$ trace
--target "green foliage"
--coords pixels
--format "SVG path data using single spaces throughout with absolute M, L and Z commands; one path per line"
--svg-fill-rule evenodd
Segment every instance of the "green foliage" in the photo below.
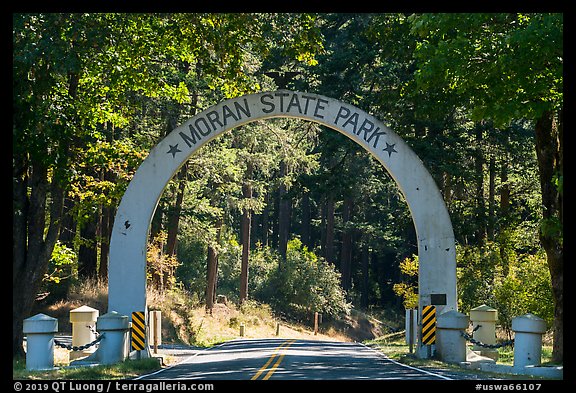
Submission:
M 417 290 L 417 286 L 414 282 L 418 275 L 419 263 L 418 256 L 413 254 L 412 258 L 406 257 L 400 264 L 400 270 L 406 278 L 404 282 L 393 284 L 393 290 L 395 294 L 403 299 L 403 304 L 405 309 L 417 309 L 419 300 Z
M 255 248 L 251 250 L 250 256 L 248 284 L 254 298 L 259 299 L 263 299 L 264 295 L 268 289 L 273 275 L 278 268 L 280 262 L 279 255 L 274 250 L 269 247 L 265 247 L 261 243 L 257 243 Z
M 239 301 L 239 293 L 241 266 L 241 258 L 242 248 L 235 236 L 228 238 L 221 242 L 226 248 L 218 255 L 218 279 L 217 283 L 218 287 L 218 293 L 225 295 L 230 299 L 237 302 Z M 250 272 L 249 274 L 249 281 L 250 279 Z
M 58 240 L 54 247 L 50 261 L 48 271 L 44 276 L 44 281 L 52 282 L 59 285 L 60 281 L 70 275 L 70 267 L 75 263 L 77 256 L 74 250 L 64 245 Z
M 494 283 L 496 278 L 497 272 L 501 265 L 499 245 L 490 242 L 483 247 L 473 246 L 457 246 L 457 268 L 459 307 L 460 311 L 466 313 L 471 309 L 482 304 L 486 304 L 492 306 L 494 290 Z
M 48 202 L 53 198 L 55 180 L 63 180 L 76 228 L 117 205 L 131 177 L 148 152 L 175 125 L 225 98 L 275 88 L 271 80 L 261 74 L 269 70 L 303 71 L 288 88 L 324 94 L 356 105 L 382 120 L 401 135 L 423 161 L 438 184 L 449 208 L 458 243 L 458 289 L 463 312 L 483 302 L 499 309 L 503 326 L 516 314 L 528 310 L 549 320 L 552 307 L 538 234 L 562 236 L 561 223 L 555 218 L 541 221 L 541 199 L 532 122 L 542 111 L 561 108 L 563 81 L 562 14 L 293 14 L 250 13 L 94 14 L 13 14 L 13 141 L 14 179 L 23 183 L 46 168 L 47 178 L 40 184 Z M 296 119 L 276 119 L 246 125 L 209 142 L 187 161 L 184 198 L 180 214 L 176 276 L 196 297 L 203 298 L 206 287 L 206 249 L 211 245 L 218 253 L 218 293 L 237 300 L 240 274 L 239 216 L 244 209 L 253 211 L 252 245 L 249 269 L 249 294 L 258 300 L 273 303 L 277 310 L 293 314 L 317 311 L 332 316 L 347 310 L 337 270 L 293 239 L 285 262 L 276 255 L 279 188 L 283 185 L 291 205 L 291 229 L 296 232 L 310 219 L 309 248 L 325 251 L 326 199 L 334 199 L 334 261 L 338 261 L 343 233 L 352 233 L 351 296 L 362 287 L 361 249 L 370 250 L 369 291 L 383 304 L 393 296 L 390 285 L 408 308 L 416 307 L 417 256 L 397 263 L 397 257 L 416 253 L 414 226 L 400 191 L 380 163 L 343 135 Z M 73 251 L 56 244 L 43 287 L 64 288 L 63 278 L 72 272 L 76 259 Z M 161 244 L 153 241 L 149 269 L 155 280 L 173 279 L 175 265 L 163 256 Z M 158 203 L 159 226 L 164 228 L 173 209 L 179 178 L 175 177 Z M 345 199 L 354 203 L 350 219 L 345 222 L 342 212 Z M 564 191 L 561 170 L 552 179 L 558 192 Z M 27 183 L 21 196 L 36 195 L 36 184 Z M 46 203 L 38 215 L 59 219 Z M 252 186 L 252 198 L 241 195 L 244 183 Z M 480 233 L 492 219 L 493 237 Z M 20 201 L 15 210 L 24 213 L 27 200 Z M 486 187 L 491 179 L 495 183 L 490 196 Z M 497 205 L 504 197 L 508 190 L 508 205 Z M 85 239 L 94 244 L 108 239 Z M 494 166 L 489 174 L 488 165 L 492 157 Z
M 147 264 L 147 280 L 158 289 L 170 289 L 176 282 L 175 272 L 177 267 L 180 263 L 175 255 L 164 254 L 163 248 L 167 238 L 167 233 L 162 231 L 156 235 L 152 241 L 148 243 L 147 256 L 146 260 Z
M 177 268 L 176 273 L 177 280 L 190 292 L 195 294 L 199 297 L 204 298 L 206 287 L 206 247 L 203 242 L 188 236 L 180 236 L 177 246 L 177 252 L 178 258 L 181 263 Z
M 541 220 L 540 225 L 540 229 L 543 236 L 547 237 L 556 238 L 560 240 L 560 244 L 563 244 L 563 227 L 561 222 L 558 217 L 548 217 L 550 218 L 545 218 Z
M 346 302 L 345 293 L 340 286 L 340 275 L 333 266 L 307 249 L 297 238 L 288 242 L 286 262 L 280 262 L 280 255 L 269 247 L 259 244 L 250 252 L 249 279 L 250 297 L 257 301 L 271 304 L 275 312 L 280 312 L 297 319 L 307 312 L 317 311 L 327 316 L 336 316 L 349 310 L 350 305 Z M 233 237 L 223 241 L 218 258 L 218 293 L 225 295 L 233 301 L 237 301 L 240 278 L 241 247 Z M 197 260 L 184 263 L 178 270 L 180 279 L 187 279 L 187 286 L 197 293 L 203 294 L 205 288 L 206 266 L 206 256 L 196 248 L 200 245 L 190 244 L 189 248 L 181 244 L 179 254 L 196 254 Z M 196 266 L 192 273 L 192 265 Z
M 77 255 L 75 251 L 58 241 L 55 245 L 50 259 L 48 264 L 48 268 L 43 277 L 40 290 L 41 296 L 47 296 L 51 299 L 65 298 L 69 287 L 73 282 L 74 272 L 77 261 Z
M 276 310 L 301 317 L 306 313 L 317 312 L 327 316 L 334 317 L 349 311 L 350 306 L 346 301 L 344 290 L 340 286 L 340 273 L 335 270 L 334 266 L 317 256 L 303 245 L 299 239 L 293 239 L 288 242 L 286 259 L 272 274 L 268 283 L 265 298 L 269 300 Z
M 416 46 L 415 56 L 419 65 L 416 77 L 417 84 L 424 89 L 436 89 L 459 98 L 468 104 L 474 120 L 493 119 L 498 126 L 506 125 L 512 120 L 521 118 L 538 119 L 545 110 L 556 110 L 562 105 L 563 67 L 563 15 L 559 13 L 523 14 L 449 13 L 445 14 L 416 14 L 411 17 L 412 33 L 420 38 Z
M 458 246 L 458 281 L 459 309 L 465 313 L 471 309 L 482 304 L 488 305 L 498 310 L 499 324 L 508 331 L 511 327 L 511 321 L 514 317 L 528 313 L 532 313 L 544 319 L 550 328 L 553 320 L 553 299 L 550 275 L 545 256 L 542 252 L 534 254 L 518 252 L 506 245 L 491 242 L 482 247 L 468 247 Z
M 497 274 L 494 284 L 494 306 L 498 311 L 500 324 L 506 329 L 511 329 L 511 322 L 514 317 L 528 313 L 534 314 L 546 321 L 548 328 L 552 326 L 554 315 L 554 305 L 550 275 L 545 255 L 541 252 L 535 255 L 521 254 L 509 261 L 508 275 Z

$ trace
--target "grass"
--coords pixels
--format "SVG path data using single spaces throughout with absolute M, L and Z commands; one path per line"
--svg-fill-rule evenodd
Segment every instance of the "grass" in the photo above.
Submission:
M 103 365 L 88 367 L 82 367 L 68 368 L 64 365 L 55 363 L 56 368 L 54 370 L 40 371 L 32 371 L 26 370 L 24 361 L 13 361 L 13 379 L 17 380 L 55 380 L 59 379 L 70 380 L 109 380 L 128 379 L 143 374 L 158 370 L 160 367 L 158 359 L 152 358 L 138 360 L 127 360 L 121 363 L 110 365 Z
M 239 337 L 240 325 L 244 325 L 245 338 L 263 338 L 284 337 L 307 339 L 320 339 L 350 341 L 348 337 L 333 329 L 327 329 L 317 335 L 307 326 L 282 321 L 274 316 L 269 306 L 250 301 L 246 302 L 240 307 L 232 303 L 215 305 L 211 313 L 207 312 L 203 304 L 195 297 L 181 288 L 177 287 L 172 290 L 161 293 L 152 289 L 148 289 L 147 298 L 149 310 L 161 310 L 162 342 L 185 344 L 197 347 L 208 347 Z M 50 379 L 98 380 L 105 379 L 128 379 L 160 369 L 158 359 L 127 360 L 121 363 L 107 366 L 69 367 L 69 351 L 55 346 L 54 370 L 44 371 L 26 371 L 25 359 L 13 361 L 13 379 L 31 379 L 35 380 Z M 101 315 L 106 314 L 107 295 L 107 286 L 93 281 L 89 281 L 83 284 L 72 287 L 68 299 L 45 305 L 36 309 L 33 314 L 40 312 L 58 319 L 59 333 L 71 334 L 71 325 L 69 321 L 69 311 L 85 304 L 99 310 Z M 163 360 L 166 365 L 171 363 L 169 356 Z M 281 325 L 277 336 L 277 324 Z
M 365 344 L 374 346 L 383 352 L 389 357 L 395 360 L 411 359 L 412 357 L 409 351 L 409 346 L 406 344 L 403 336 L 398 338 L 392 335 L 388 335 L 372 340 L 365 341 Z M 498 364 L 509 365 L 513 365 L 514 352 L 511 346 L 498 348 L 499 357 L 497 361 Z M 543 366 L 552 365 L 552 346 L 548 345 L 543 345 L 542 352 L 542 359 L 541 363 Z M 467 346 L 471 349 L 472 345 Z
M 393 315 L 368 315 L 354 311 L 348 317 L 329 325 L 324 323 L 320 332 L 316 336 L 310 326 L 282 321 L 274 316 L 269 306 L 249 301 L 240 306 L 233 303 L 215 304 L 211 314 L 207 312 L 200 301 L 182 288 L 177 287 L 163 293 L 149 289 L 147 296 L 149 310 L 161 310 L 162 339 L 163 343 L 181 343 L 199 347 L 210 347 L 219 343 L 240 337 L 240 325 L 244 325 L 245 338 L 292 338 L 349 341 L 361 341 L 381 351 L 392 359 L 409 365 L 439 368 L 460 368 L 432 359 L 421 359 L 410 353 L 403 334 L 389 333 L 388 327 L 399 318 Z M 13 379 L 127 379 L 157 370 L 160 366 L 157 359 L 129 360 L 115 365 L 74 368 L 69 368 L 68 350 L 55 347 L 55 366 L 59 369 L 48 371 L 27 371 L 23 360 L 13 362 Z M 88 282 L 73 287 L 67 300 L 48 305 L 35 311 L 44 313 L 59 319 L 59 332 L 70 332 L 69 311 L 84 304 L 97 309 L 101 315 L 106 312 L 107 294 L 107 286 L 94 282 Z M 513 365 L 513 347 L 504 347 L 499 349 L 499 364 Z M 550 365 L 552 347 L 545 342 L 542 353 L 542 365 Z M 367 341 L 363 336 L 379 337 Z M 165 365 L 171 363 L 170 358 L 164 358 Z M 279 336 L 275 334 L 280 323 Z
M 434 359 L 424 359 L 417 357 L 415 353 L 410 353 L 409 347 L 405 342 L 404 336 L 386 335 L 372 340 L 368 340 L 363 343 L 383 352 L 388 357 L 401 363 L 417 367 L 450 370 L 457 372 L 471 372 L 465 370 L 459 365 L 447 363 Z M 496 364 L 513 366 L 513 347 L 507 346 L 498 348 L 499 357 Z M 539 379 L 536 377 L 532 377 L 523 375 L 501 374 L 477 370 L 472 371 L 478 375 L 495 376 L 507 379 Z M 553 365 L 552 360 L 552 346 L 544 344 L 542 350 L 542 366 Z M 467 345 L 471 349 L 472 345 Z
M 514 352 L 513 347 L 509 346 L 498 348 L 499 357 L 497 363 L 507 365 L 513 365 L 514 357 Z M 553 366 L 557 365 L 552 360 L 552 345 L 542 345 L 541 366 Z

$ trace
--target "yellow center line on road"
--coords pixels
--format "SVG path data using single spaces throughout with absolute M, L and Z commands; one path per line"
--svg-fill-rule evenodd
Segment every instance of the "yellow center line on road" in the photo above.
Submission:
M 297 340 L 293 339 L 285 342 L 276 348 L 273 354 L 270 358 L 259 370 L 250 380 L 255 380 L 259 378 L 261 374 L 268 370 L 268 373 L 261 379 L 266 380 L 270 378 L 277 368 L 285 355 L 284 353 L 280 355 L 275 363 L 269 371 L 268 368 L 273 361 L 275 357 L 279 354 L 280 350 L 285 349 L 292 345 Z

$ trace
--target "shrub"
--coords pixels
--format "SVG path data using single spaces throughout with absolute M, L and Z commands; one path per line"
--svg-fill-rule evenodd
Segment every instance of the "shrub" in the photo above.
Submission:
M 509 331 L 511 327 L 511 321 L 514 317 L 528 313 L 532 313 L 545 320 L 550 328 L 553 320 L 553 300 L 550 275 L 544 253 L 540 251 L 530 253 L 518 252 L 511 248 L 506 250 L 505 259 L 502 258 L 503 253 L 498 244 L 489 242 L 483 247 L 459 247 L 458 256 L 458 276 L 459 308 L 466 314 L 470 309 L 483 304 L 490 306 L 498 310 L 499 323 L 504 329 Z
M 550 275 L 545 256 L 542 252 L 534 255 L 522 254 L 510 261 L 508 275 L 496 277 L 494 288 L 494 307 L 499 311 L 499 321 L 502 327 L 507 330 L 511 329 L 511 322 L 514 317 L 528 313 L 532 313 L 545 320 L 549 329 L 552 325 L 554 316 L 553 298 Z
M 304 312 L 319 312 L 326 316 L 334 317 L 342 313 L 348 313 L 351 307 L 346 301 L 345 292 L 340 285 L 340 273 L 330 264 L 307 249 L 298 238 L 288 242 L 286 258 L 271 275 L 266 288 L 263 292 L 264 301 L 270 301 L 275 309 L 296 316 Z
M 414 282 L 418 275 L 419 267 L 419 260 L 417 255 L 413 255 L 412 258 L 406 257 L 400 264 L 400 269 L 402 273 L 406 278 L 405 282 L 398 283 L 393 285 L 393 290 L 395 294 L 403 299 L 403 304 L 405 309 L 417 309 L 419 300 L 417 290 L 417 283 Z
M 50 296 L 50 301 L 66 298 L 69 288 L 72 283 L 71 279 L 74 265 L 76 261 L 77 256 L 73 249 L 69 248 L 58 240 L 55 245 L 49 262 L 47 271 L 44 275 L 40 292 L 41 297 Z

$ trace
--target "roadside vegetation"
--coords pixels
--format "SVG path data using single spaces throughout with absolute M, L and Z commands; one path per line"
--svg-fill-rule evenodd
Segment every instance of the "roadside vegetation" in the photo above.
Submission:
M 374 337 L 382 332 L 387 331 L 390 321 L 383 322 L 373 317 L 352 309 L 341 319 L 325 320 L 320 324 L 318 333 L 314 334 L 313 313 L 301 321 L 288 320 L 283 316 L 274 313 L 269 305 L 250 300 L 239 306 L 229 299 L 224 303 L 216 303 L 211 312 L 206 310 L 205 305 L 197 298 L 180 286 L 176 286 L 163 292 L 149 286 L 148 297 L 150 310 L 160 310 L 162 317 L 162 344 L 180 344 L 198 348 L 209 347 L 225 341 L 240 337 L 239 326 L 244 325 L 245 338 L 284 337 L 319 340 L 360 341 L 367 337 Z M 128 360 L 117 365 L 69 368 L 69 351 L 59 347 L 55 347 L 55 371 L 26 371 L 24 359 L 13 360 L 13 379 L 125 379 L 153 371 L 161 367 L 158 359 Z M 49 304 L 40 305 L 35 311 L 42 312 L 58 319 L 60 334 L 70 335 L 69 311 L 82 305 L 86 305 L 98 309 L 102 315 L 106 309 L 107 287 L 93 279 L 72 285 L 68 299 Z M 163 359 L 164 364 L 170 364 L 178 360 L 168 357 Z
M 392 359 L 409 365 L 442 368 L 457 368 L 432 359 L 419 359 L 410 351 L 404 337 L 402 317 L 388 312 L 363 312 L 352 308 L 338 318 L 322 320 L 316 335 L 313 329 L 313 314 L 300 321 L 288 320 L 282 315 L 274 313 L 270 305 L 250 300 L 239 306 L 231 300 L 221 297 L 210 312 L 200 300 L 177 284 L 169 290 L 162 291 L 150 286 L 147 292 L 151 310 L 161 310 L 162 344 L 179 344 L 197 348 L 207 348 L 228 340 L 240 338 L 239 325 L 244 325 L 245 338 L 269 338 L 280 337 L 319 340 L 358 341 L 382 352 Z M 69 368 L 69 350 L 55 347 L 55 371 L 26 371 L 24 359 L 13 361 L 13 379 L 81 379 L 85 380 L 106 379 L 128 379 L 160 369 L 162 365 L 159 359 L 128 360 L 117 365 Z M 44 305 L 36 310 L 58 318 L 60 334 L 71 334 L 69 311 L 84 304 L 102 311 L 101 315 L 106 309 L 107 287 L 93 279 L 72 285 L 68 299 Z M 552 364 L 552 354 L 551 335 L 546 335 L 541 359 L 543 365 Z M 499 363 L 509 365 L 513 364 L 513 351 L 511 347 L 499 348 Z M 162 362 L 166 365 L 174 364 L 180 360 L 169 355 L 163 357 Z M 499 339 L 507 340 L 507 331 L 501 327 L 498 331 Z
M 228 99 L 285 89 L 328 96 L 361 109 L 389 126 L 418 156 L 436 183 L 450 215 L 456 246 L 458 308 L 463 314 L 483 303 L 498 310 L 500 326 L 509 337 L 511 318 L 529 312 L 544 319 L 552 337 L 554 362 L 563 361 L 563 13 L 69 13 L 12 13 L 13 128 L 12 132 L 13 264 L 13 361 L 25 357 L 23 321 L 41 311 L 59 319 L 61 332 L 69 331 L 68 312 L 84 304 L 105 312 L 110 243 L 117 209 L 128 185 L 149 151 L 180 125 Z M 384 325 L 401 328 L 405 308 L 413 308 L 418 295 L 418 239 L 409 207 L 393 176 L 359 144 L 323 125 L 292 118 L 277 118 L 244 124 L 207 141 L 179 168 L 160 195 L 149 228 L 147 267 L 150 308 L 163 311 L 164 337 L 189 345 L 208 346 L 236 335 L 242 323 L 248 334 L 275 334 L 275 323 L 307 331 L 316 312 L 322 315 L 322 328 L 364 340 L 389 334 Z M 381 129 L 388 156 L 395 160 L 394 147 Z M 353 115 L 345 122 L 360 136 L 364 125 L 353 123 Z M 359 310 L 369 310 L 368 323 L 359 323 Z M 184 143 L 169 152 L 183 151 Z

